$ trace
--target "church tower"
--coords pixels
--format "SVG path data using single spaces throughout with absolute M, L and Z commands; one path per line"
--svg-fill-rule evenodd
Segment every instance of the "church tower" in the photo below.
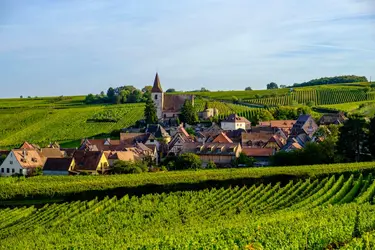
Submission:
M 156 73 L 154 84 L 151 91 L 151 97 L 156 107 L 157 115 L 158 119 L 162 119 L 163 118 L 163 114 L 164 94 L 162 90 L 159 78 L 158 73 Z

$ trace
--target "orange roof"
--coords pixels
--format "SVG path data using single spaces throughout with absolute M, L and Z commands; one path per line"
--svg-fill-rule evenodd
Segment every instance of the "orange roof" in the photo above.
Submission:
M 246 140 L 254 140 L 267 141 L 274 135 L 270 133 L 266 133 L 260 132 L 258 133 L 243 133 L 241 134 L 241 138 L 243 141 Z
M 105 156 L 109 159 L 125 161 L 134 161 L 139 159 L 139 155 L 132 151 L 125 151 L 111 152 L 107 151 L 103 153 L 105 154 Z
M 233 142 L 227 135 L 222 132 L 211 142 L 218 143 L 233 143 Z
M 260 121 L 259 126 L 266 126 L 282 128 L 292 128 L 293 126 L 296 122 L 296 120 L 273 120 L 271 121 L 267 121 L 261 122 Z
M 272 148 L 243 148 L 242 151 L 245 154 L 250 157 L 265 157 L 273 155 L 273 151 L 274 152 Z
M 45 162 L 45 158 L 41 157 L 37 150 L 33 149 L 13 149 L 12 152 L 22 168 L 30 168 L 43 167 Z

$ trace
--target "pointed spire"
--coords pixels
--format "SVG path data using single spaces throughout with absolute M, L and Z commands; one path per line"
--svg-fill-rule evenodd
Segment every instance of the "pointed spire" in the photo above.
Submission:
M 156 74 L 153 87 L 151 92 L 153 93 L 157 92 L 155 93 L 161 93 L 163 92 L 161 86 L 158 74 L 157 72 Z

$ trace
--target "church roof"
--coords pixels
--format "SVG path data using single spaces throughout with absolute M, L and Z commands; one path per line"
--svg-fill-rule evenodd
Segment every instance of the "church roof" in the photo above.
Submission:
M 158 74 L 157 72 L 156 74 L 153 87 L 152 88 L 151 92 L 153 93 L 157 92 L 155 93 L 161 93 L 163 92 L 161 86 Z

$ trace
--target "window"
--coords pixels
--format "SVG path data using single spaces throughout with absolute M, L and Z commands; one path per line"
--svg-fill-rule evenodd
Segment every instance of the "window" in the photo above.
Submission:
M 4 168 L 1 168 L 1 172 L 4 173 Z
M 6 172 L 9 173 L 10 171 L 9 167 L 8 169 L 7 167 Z
M 10 161 L 10 165 L 13 165 L 13 161 Z
M 20 174 L 23 174 L 23 170 L 21 168 L 19 171 Z
M 154 143 L 154 139 L 150 139 L 151 144 L 153 141 Z
M 156 93 L 155 95 L 155 100 L 157 100 L 157 96 L 158 97 Z
M 13 167 L 12 169 L 12 173 L 15 173 L 15 169 Z

